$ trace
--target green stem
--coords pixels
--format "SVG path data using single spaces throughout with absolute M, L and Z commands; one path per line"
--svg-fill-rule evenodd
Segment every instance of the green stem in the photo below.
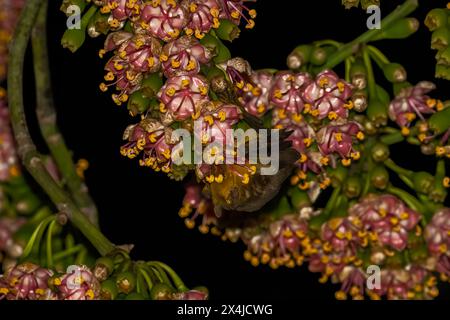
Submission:
M 160 266 L 171 278 L 175 286 L 178 291 L 183 292 L 188 291 L 188 289 L 185 285 L 183 281 L 181 279 L 172 268 L 165 264 L 161 262 L 157 261 L 153 261 L 148 263 L 150 265 L 154 264 Z
M 60 252 L 54 254 L 53 259 L 54 261 L 58 261 L 70 256 L 71 256 L 77 253 L 84 248 L 82 244 L 79 244 Z
M 387 159 L 384 163 L 384 165 L 394 172 L 400 175 L 404 176 L 408 178 L 411 178 L 414 173 L 413 171 L 403 168 L 399 166 L 391 159 Z
M 78 208 L 67 193 L 58 185 L 47 171 L 43 163 L 42 156 L 38 152 L 32 140 L 27 126 L 24 108 L 23 97 L 23 77 L 24 59 L 27 46 L 40 6 L 46 0 L 28 0 L 23 10 L 12 41 L 10 49 L 8 71 L 8 98 L 10 105 L 11 122 L 18 147 L 18 153 L 25 167 L 31 175 L 47 194 L 58 209 L 66 214 L 75 227 L 79 229 L 100 253 L 103 255 L 113 250 L 114 246 L 89 220 Z
M 52 244 L 53 230 L 56 223 L 56 220 L 53 220 L 49 225 L 48 229 L 47 230 L 46 249 L 47 265 L 48 269 L 52 269 L 54 264 L 53 261 L 54 261 L 53 256 L 53 249 Z
M 320 40 L 313 43 L 316 46 L 324 46 L 328 45 L 333 46 L 339 49 L 339 48 L 343 46 L 343 44 L 337 41 L 329 39 L 323 39 L 325 40 Z
M 391 133 L 381 136 L 380 139 L 381 142 L 387 145 L 391 145 L 399 143 L 404 141 L 405 139 L 401 132 L 399 131 L 397 132 Z
M 377 92 L 375 78 L 372 63 L 367 49 L 366 46 L 363 50 L 363 57 L 364 63 L 367 73 L 367 78 L 369 93 L 369 99 L 375 99 L 377 96 Z
M 428 209 L 415 197 L 404 190 L 391 186 L 389 186 L 386 190 L 387 192 L 392 194 L 398 197 L 402 200 L 412 209 L 420 213 L 425 214 L 428 212 Z
M 72 156 L 66 145 L 56 122 L 56 112 L 54 104 L 52 92 L 48 57 L 46 25 L 47 15 L 47 1 L 42 6 L 38 15 L 36 23 L 32 32 L 32 43 L 36 92 L 37 104 L 36 108 L 37 116 L 41 132 L 45 141 L 72 196 L 75 203 L 79 206 L 80 210 L 86 214 L 92 223 L 98 225 L 98 215 L 96 207 L 88 192 L 87 187 L 78 175 L 72 160 Z
M 331 55 L 328 61 L 324 66 L 323 69 L 331 69 L 342 62 L 348 57 L 357 51 L 361 45 L 365 44 L 369 42 L 380 34 L 382 30 L 390 26 L 394 22 L 401 18 L 405 17 L 416 9 L 418 5 L 418 0 L 406 0 L 403 4 L 399 6 L 392 12 L 381 21 L 382 29 L 372 29 L 367 31 L 352 41 L 342 46 L 338 51 Z
M 347 82 L 351 82 L 350 71 L 351 71 L 352 63 L 350 56 L 349 58 L 345 59 L 345 79 Z
M 389 64 L 390 62 L 388 58 L 377 48 L 373 46 L 369 45 L 370 46 L 367 46 L 369 53 L 372 56 L 379 66 L 381 66 L 385 64 Z

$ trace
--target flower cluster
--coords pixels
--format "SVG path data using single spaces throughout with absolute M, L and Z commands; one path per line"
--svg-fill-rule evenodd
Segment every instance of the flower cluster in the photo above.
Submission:
M 66 273 L 61 275 L 56 275 L 54 271 L 39 266 L 32 263 L 23 263 L 12 268 L 5 273 L 0 279 L 0 297 L 10 300 L 95 300 L 99 299 L 100 285 L 98 281 L 93 275 L 89 268 L 85 266 L 76 266 Z

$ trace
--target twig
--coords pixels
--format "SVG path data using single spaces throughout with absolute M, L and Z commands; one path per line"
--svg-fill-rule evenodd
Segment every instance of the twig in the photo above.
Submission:
M 28 0 L 23 10 L 12 41 L 10 50 L 8 70 L 8 89 L 9 96 L 11 120 L 15 137 L 18 147 L 18 153 L 24 165 L 32 176 L 48 195 L 59 211 L 65 212 L 75 227 L 79 229 L 99 252 L 102 256 L 113 250 L 114 246 L 87 218 L 78 208 L 67 193 L 59 187 L 43 165 L 42 156 L 38 153 L 29 133 L 24 112 L 23 95 L 23 72 L 25 51 L 30 38 L 32 29 L 40 7 L 47 0 Z
M 36 23 L 32 32 L 32 43 L 36 89 L 37 105 L 36 111 L 41 132 L 57 165 L 72 196 L 74 201 L 88 217 L 93 224 L 98 225 L 98 216 L 96 207 L 88 192 L 88 188 L 77 174 L 76 169 L 73 163 L 71 153 L 68 149 L 57 125 L 56 120 L 56 113 L 53 99 L 48 61 L 47 36 L 46 31 L 47 9 L 47 1 L 42 6 L 38 15 Z

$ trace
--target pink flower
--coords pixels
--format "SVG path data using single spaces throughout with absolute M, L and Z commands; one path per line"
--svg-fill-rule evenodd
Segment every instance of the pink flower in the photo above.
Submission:
M 140 20 L 136 24 L 136 29 L 138 33 L 142 30 L 164 41 L 168 42 L 179 37 L 182 30 L 188 22 L 188 16 L 189 14 L 186 9 L 174 0 L 152 0 L 142 5 L 140 16 Z
M 415 299 L 419 300 L 435 298 L 438 294 L 438 290 L 436 286 L 436 278 L 428 271 L 422 267 L 413 265 L 409 265 L 404 268 L 383 268 L 381 271 L 381 288 L 375 288 L 370 291 L 378 297 L 385 296 L 390 300 L 411 300 Z
M 329 117 L 331 121 L 339 118 L 348 118 L 348 109 L 352 106 L 346 102 L 351 97 L 352 93 L 351 85 L 344 80 L 339 78 L 336 73 L 330 70 L 325 70 L 317 75 L 316 79 L 312 82 L 304 89 L 303 96 L 304 100 L 310 105 L 312 115 L 317 116 L 320 120 Z
M 172 295 L 172 299 L 175 300 L 208 300 L 208 294 L 202 291 L 196 290 L 189 290 L 189 291 L 177 293 L 175 293 Z
M 246 229 L 242 239 L 248 248 L 245 254 L 245 258 L 251 262 L 255 266 L 260 263 L 265 264 L 269 264 L 273 269 L 283 265 L 289 267 L 303 264 L 303 250 L 309 240 L 307 236 L 308 227 L 306 222 L 297 215 L 292 214 L 284 216 L 280 219 L 270 223 L 267 227 L 261 230 L 261 227 Z
M 407 207 L 401 200 L 392 195 L 387 194 L 378 196 L 370 195 L 351 207 L 348 215 L 357 217 L 362 221 L 363 229 L 369 232 L 372 232 L 372 236 L 382 245 L 388 246 L 400 251 L 406 248 L 408 241 L 408 233 L 415 228 L 421 218 L 420 214 Z
M 198 228 L 202 233 L 206 233 L 210 232 L 215 235 L 219 235 L 221 233 L 217 227 L 217 218 L 214 211 L 214 206 L 211 200 L 202 194 L 203 184 L 191 183 L 186 185 L 185 190 L 186 192 L 183 201 L 183 205 L 179 212 L 179 216 L 185 219 L 186 226 L 191 229 L 195 227 L 196 221 L 200 220 L 200 224 Z
M 83 265 L 79 266 L 72 266 L 73 268 L 67 273 L 55 279 L 54 278 L 54 283 L 57 288 L 59 292 L 59 296 L 61 300 L 95 300 L 99 299 L 100 289 L 100 284 L 93 274 L 91 270 L 86 266 Z
M 109 34 L 105 42 L 105 51 L 115 50 L 115 57 L 118 59 L 122 59 L 133 71 L 146 73 L 149 72 L 153 73 L 159 70 L 161 65 L 159 60 L 162 49 L 162 47 L 158 40 L 150 36 L 138 35 L 122 31 L 120 31 Z
M 111 17 L 109 23 L 112 28 L 116 29 L 122 26 L 124 21 L 128 19 L 132 20 L 132 21 L 136 20 L 139 15 L 140 9 L 142 2 L 141 0 L 100 0 L 102 6 L 99 11 L 104 14 L 110 13 Z
M 344 159 L 352 158 L 356 160 L 359 158 L 359 154 L 353 147 L 355 141 L 364 139 L 363 128 L 359 123 L 353 121 L 340 123 L 336 122 L 332 122 L 318 131 L 316 135 L 318 147 L 320 151 L 323 155 L 337 154 Z
M 147 166 L 152 168 L 156 171 L 162 171 L 168 174 L 171 170 L 172 158 L 172 150 L 177 142 L 172 140 L 171 129 L 165 127 L 157 120 L 149 118 L 145 118 L 139 124 L 131 125 L 125 130 L 123 138 L 129 141 L 127 144 L 121 147 L 121 154 L 131 159 L 135 158 L 141 153 L 143 154 L 142 158 L 139 162 L 141 166 Z
M 437 258 L 437 265 L 436 267 L 437 271 L 445 274 L 450 276 L 450 208 L 442 208 L 435 213 L 432 219 L 425 229 L 424 236 L 428 246 L 429 252 Z
M 277 108 L 273 110 L 272 117 L 272 123 L 275 129 L 283 129 L 288 132 L 292 132 L 290 136 L 285 140 L 292 142 L 292 147 L 300 153 L 305 153 L 307 148 L 311 146 L 315 139 L 316 135 L 312 127 L 305 121 L 304 121 L 302 116 L 298 114 L 289 116 L 286 113 L 284 109 L 279 109 Z
M 270 93 L 270 102 L 274 104 L 278 108 L 283 109 L 289 115 L 299 115 L 305 109 L 305 102 L 302 97 L 302 94 L 305 89 L 312 81 L 309 74 L 305 73 L 295 73 L 287 71 L 276 73 Z
M 187 35 L 194 35 L 200 39 L 213 28 L 219 27 L 219 18 L 218 20 L 220 9 L 217 0 L 184 0 L 182 4 L 190 13 L 190 20 L 186 27 L 185 31 Z
M 53 274 L 52 270 L 45 269 L 31 263 L 24 263 L 10 269 L 4 276 L 0 278 L 0 296 L 3 295 L 9 300 L 31 300 L 46 299 L 49 295 L 48 280 Z
M 256 18 L 256 11 L 248 8 L 245 4 L 245 2 L 254 2 L 251 0 L 218 0 L 221 8 L 220 18 L 224 19 L 228 19 L 232 21 L 238 25 L 242 17 L 247 23 L 246 28 L 250 29 L 254 27 L 255 23 L 253 19 Z
M 162 88 L 160 90 L 158 94 L 161 104 L 160 111 L 169 113 L 171 118 L 176 121 L 183 121 L 193 116 L 197 118 L 200 114 L 200 108 L 202 103 L 209 101 L 208 93 L 209 89 L 209 84 L 203 76 L 198 75 L 194 76 L 180 76 L 169 78 Z
M 362 244 L 361 238 L 359 236 L 359 232 L 361 229 L 361 222 L 358 218 L 350 216 L 352 217 L 338 218 L 334 218 L 328 221 L 322 225 L 321 234 L 322 240 L 327 242 L 331 244 L 333 250 L 338 251 L 344 251 L 350 248 L 354 252 L 356 252 L 356 248 Z
M 362 300 L 364 297 L 366 278 L 366 276 L 363 271 L 359 268 L 352 266 L 345 266 L 338 276 L 340 282 L 342 283 L 339 291 L 335 295 L 337 299 L 342 300 L 346 299 L 349 294 L 353 300 Z
M 271 107 L 269 99 L 269 93 L 271 89 L 273 80 L 273 76 L 271 73 L 263 71 L 256 71 L 251 74 L 250 78 L 251 88 L 247 88 L 250 89 L 243 92 L 242 98 L 245 110 L 251 114 L 255 116 L 260 117 L 264 115 Z
M 185 75 L 195 75 L 199 73 L 201 64 L 205 64 L 209 62 L 211 58 L 211 53 L 193 37 L 187 36 L 183 36 L 178 39 L 169 43 L 164 46 L 161 57 L 164 73 L 167 78 Z
M 425 94 L 436 88 L 432 82 L 423 81 L 414 86 L 402 89 L 389 106 L 388 114 L 391 120 L 396 122 L 400 127 L 408 127 L 412 121 L 418 117 L 422 120 L 424 120 L 423 114 L 429 114 L 434 112 L 433 108 L 435 105 L 435 101 Z

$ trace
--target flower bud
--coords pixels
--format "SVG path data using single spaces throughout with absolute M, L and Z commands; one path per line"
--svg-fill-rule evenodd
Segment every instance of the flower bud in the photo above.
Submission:
M 117 275 L 116 281 L 116 285 L 118 289 L 119 292 L 127 294 L 131 293 L 134 289 L 136 285 L 136 276 L 131 272 L 127 271 L 121 273 Z
M 109 257 L 104 256 L 106 257 L 101 257 L 97 260 L 93 271 L 94 275 L 99 281 L 103 281 L 107 279 L 110 276 L 114 269 L 114 264 L 113 260 Z
M 369 120 L 374 123 L 375 126 L 378 127 L 383 126 L 387 124 L 388 115 L 387 114 L 387 109 L 388 105 L 380 101 L 380 99 L 376 98 L 372 98 L 369 102 L 369 104 L 366 111 Z
M 345 180 L 344 187 L 344 191 L 345 195 L 349 198 L 356 198 L 360 195 L 362 188 L 361 182 L 358 176 L 350 176 Z
M 418 192 L 425 194 L 428 194 L 431 190 L 435 182 L 434 176 L 427 172 L 422 171 L 420 172 L 415 172 L 413 175 L 412 180 L 414 185 L 414 189 Z
M 346 9 L 351 9 L 353 7 L 357 8 L 359 5 L 360 0 L 342 0 L 342 4 L 345 8 Z
M 432 33 L 431 42 L 431 47 L 432 49 L 441 50 L 446 49 L 449 45 L 450 33 L 449 29 L 445 26 L 444 26 L 437 29 Z
M 436 66 L 435 77 L 447 80 L 450 80 L 450 67 L 449 67 L 445 65 L 437 64 Z
M 67 29 L 64 34 L 61 40 L 61 45 L 65 48 L 69 49 L 72 52 L 76 52 L 83 44 L 85 40 L 86 28 L 92 18 L 97 11 L 97 7 L 93 6 L 83 15 L 81 20 L 79 29 Z
M 240 30 L 238 26 L 234 23 L 231 21 L 227 19 L 221 19 L 219 28 L 216 29 L 216 33 L 219 38 L 223 40 L 232 42 L 234 39 L 238 38 L 240 34 Z
M 371 153 L 372 155 L 372 159 L 376 162 L 383 162 L 389 158 L 390 152 L 388 147 L 386 144 L 379 142 L 377 142 L 372 148 Z
M 424 22 L 430 31 L 434 31 L 439 28 L 442 27 L 446 26 L 448 22 L 448 16 L 447 12 L 448 10 L 440 8 L 435 8 L 430 11 L 427 15 Z
M 149 109 L 150 105 L 150 101 L 151 99 L 146 97 L 146 96 L 143 92 L 143 90 L 140 90 L 136 91 L 130 96 L 127 104 L 127 108 L 132 116 L 136 116 L 137 114 L 141 114 L 145 112 Z
M 448 47 L 442 50 L 439 50 L 436 56 L 437 64 L 448 66 L 450 66 L 450 47 Z
M 86 6 L 86 0 L 63 0 L 61 5 L 59 9 L 69 17 L 74 13 L 70 10 L 67 9 L 71 6 L 77 6 L 80 10 L 80 12 L 83 12 Z
M 150 294 L 151 300 L 170 300 L 172 295 L 174 292 L 173 288 L 163 283 L 158 283 L 154 285 L 150 291 Z
M 381 165 L 379 165 L 372 169 L 370 178 L 373 186 L 378 189 L 385 189 L 387 186 L 389 182 L 389 174 L 385 167 Z
M 110 30 L 110 26 L 108 22 L 109 15 L 105 14 L 103 14 L 99 11 L 97 11 L 93 17 L 89 22 L 87 29 L 89 36 L 94 38 L 99 36 L 101 34 L 106 35 L 109 31 Z
M 294 208 L 299 209 L 305 206 L 309 206 L 311 204 L 310 201 L 308 194 L 304 191 L 301 190 L 297 187 L 295 187 L 291 189 L 290 188 L 289 193 L 291 202 Z
M 139 293 L 134 292 L 129 294 L 128 294 L 125 299 L 126 300 L 134 300 L 132 301 L 146 300 L 144 296 Z
M 398 82 L 402 82 L 406 81 L 407 77 L 407 73 L 403 66 L 397 63 L 388 63 L 390 64 L 386 64 L 383 68 L 383 72 L 387 80 L 393 83 Z
M 380 0 L 361 0 L 361 6 L 363 10 L 367 10 L 368 7 L 373 5 L 378 6 L 380 6 Z
M 364 89 L 366 88 L 367 84 L 367 78 L 366 69 L 363 62 L 362 63 L 361 59 L 357 59 L 352 65 L 350 71 L 350 75 L 351 81 L 354 87 L 359 90 Z
M 163 81 L 161 76 L 157 73 L 152 73 L 144 78 L 141 83 L 141 89 L 143 93 L 146 98 L 153 98 L 159 91 L 163 85 Z
M 309 45 L 299 45 L 290 53 L 287 59 L 287 65 L 289 69 L 298 69 L 308 63 L 309 63 L 311 55 L 313 48 L 313 46 Z
M 367 99 L 367 92 L 364 90 L 359 90 L 354 93 L 351 99 L 352 99 L 353 107 L 356 112 L 363 112 L 366 110 L 368 102 Z
M 315 47 L 312 51 L 310 59 L 312 64 L 318 66 L 320 66 L 324 64 L 327 60 L 329 55 L 328 50 L 322 47 Z
M 419 21 L 414 18 L 403 18 L 393 23 L 390 27 L 381 29 L 383 30 L 380 33 L 374 40 L 389 39 L 403 39 L 408 37 L 415 33 L 418 29 L 420 25 Z
M 103 300 L 115 300 L 118 294 L 118 290 L 115 281 L 110 279 L 104 280 L 101 284 L 100 298 Z
M 433 114 L 432 115 L 428 120 L 428 125 L 434 134 L 440 134 L 444 132 L 450 128 L 450 108 L 446 108 Z

